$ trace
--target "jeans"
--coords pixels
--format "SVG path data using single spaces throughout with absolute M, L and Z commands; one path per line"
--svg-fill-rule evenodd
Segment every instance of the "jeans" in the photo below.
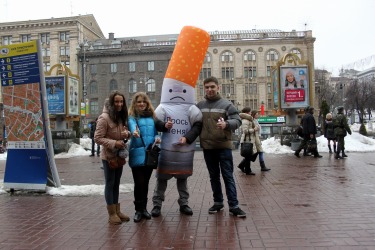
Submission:
M 104 194 L 107 205 L 117 204 L 119 200 L 119 190 L 120 182 L 123 170 L 123 166 L 115 169 L 111 169 L 109 166 L 108 161 L 104 160 L 102 160 L 104 171 L 105 183 L 105 187 Z
M 231 149 L 204 149 L 203 151 L 205 160 L 210 177 L 211 187 L 213 192 L 214 204 L 217 205 L 223 205 L 223 195 L 220 178 L 220 173 L 221 173 L 225 186 L 228 202 L 229 208 L 238 208 L 238 203 L 236 187 L 233 175 L 233 158 Z
M 136 202 L 140 202 L 143 204 L 143 208 L 146 208 L 148 197 L 149 183 L 153 170 L 153 169 L 148 167 L 142 166 L 138 167 L 135 167 L 131 168 L 134 184 L 134 201 Z

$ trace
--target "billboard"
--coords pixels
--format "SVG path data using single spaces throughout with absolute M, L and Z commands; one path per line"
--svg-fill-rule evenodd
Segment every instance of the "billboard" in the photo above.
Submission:
M 65 76 L 49 76 L 45 78 L 47 95 L 48 105 L 49 114 L 53 115 L 66 114 L 65 105 Z
M 281 66 L 280 69 L 280 86 L 281 98 L 280 100 L 282 109 L 299 108 L 304 108 L 309 105 L 309 89 L 310 85 L 309 78 L 309 71 L 307 66 Z
M 77 78 L 69 76 L 68 81 L 68 95 L 67 99 L 68 103 L 67 102 L 68 111 L 68 115 L 80 115 L 79 108 L 79 94 L 78 96 L 79 90 L 79 83 Z

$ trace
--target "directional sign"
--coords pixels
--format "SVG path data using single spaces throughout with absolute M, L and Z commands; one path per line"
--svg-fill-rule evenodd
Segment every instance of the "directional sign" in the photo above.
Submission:
M 18 44 L 9 45 L 6 47 L 1 48 L 0 55 L 0 77 L 2 86 L 7 86 L 18 85 L 22 84 L 35 83 L 40 81 L 40 74 L 38 57 L 37 50 L 37 46 L 34 40 L 33 42 Z

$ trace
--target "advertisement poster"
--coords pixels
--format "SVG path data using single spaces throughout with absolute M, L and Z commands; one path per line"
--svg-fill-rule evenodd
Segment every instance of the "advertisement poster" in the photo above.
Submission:
M 309 103 L 309 84 L 310 86 L 309 77 L 309 72 L 307 66 L 295 66 L 291 67 L 290 66 L 286 67 L 280 67 L 280 78 L 281 100 L 281 109 L 298 108 L 305 108 Z
M 69 77 L 68 80 L 68 98 L 67 96 L 68 104 L 68 115 L 79 115 L 79 84 L 78 79 L 77 79 L 73 77 Z
M 48 76 L 50 77 L 45 77 L 48 105 L 49 114 L 55 115 L 60 114 L 65 114 L 65 76 Z
M 278 110 L 279 106 L 279 100 L 278 96 L 279 92 L 278 79 L 278 70 L 276 69 L 275 68 L 272 72 L 272 79 L 273 93 L 274 109 L 277 110 Z

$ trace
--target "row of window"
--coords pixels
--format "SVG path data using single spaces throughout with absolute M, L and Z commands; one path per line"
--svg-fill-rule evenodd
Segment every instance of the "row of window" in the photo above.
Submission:
M 59 41 L 62 42 L 69 42 L 70 38 L 70 35 L 68 31 L 62 31 L 64 32 L 59 32 Z M 44 43 L 49 44 L 50 42 L 50 33 L 40 33 L 39 36 L 39 38 L 43 44 Z M 3 36 L 2 39 L 2 45 L 9 45 L 13 43 L 13 37 L 11 36 Z M 19 38 L 19 41 L 22 42 L 27 42 L 31 41 L 31 34 L 21 34 Z

